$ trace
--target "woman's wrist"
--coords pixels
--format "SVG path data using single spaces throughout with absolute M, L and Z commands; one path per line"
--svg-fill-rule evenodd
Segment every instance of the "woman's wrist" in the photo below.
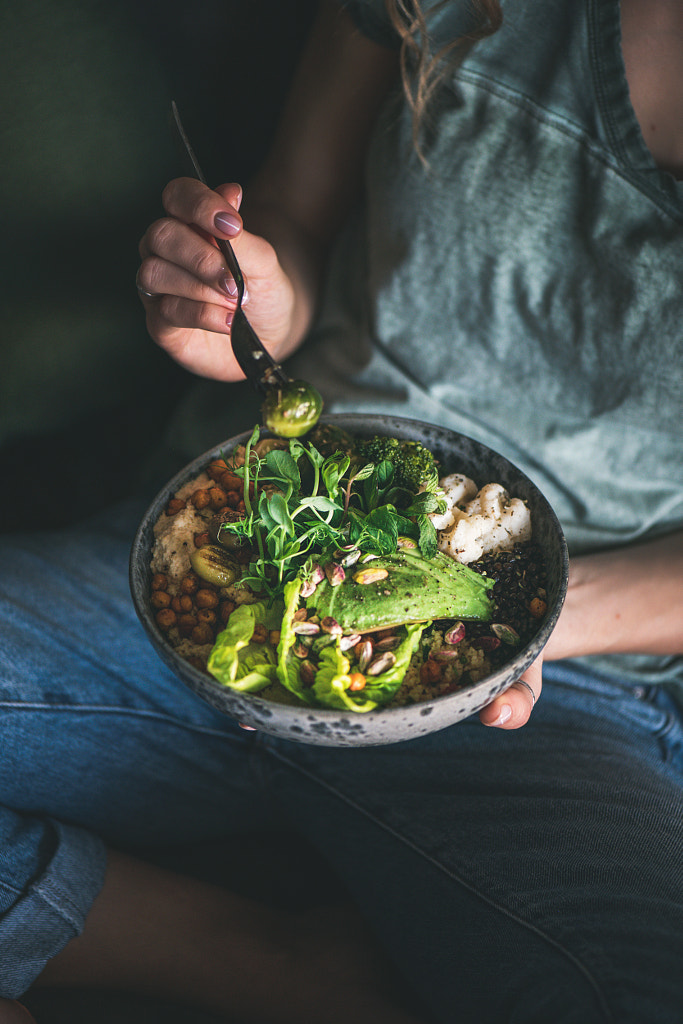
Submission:
M 547 660 L 598 654 L 633 653 L 672 655 L 683 653 L 683 534 L 679 533 L 616 551 L 577 557 L 571 561 L 567 597 L 558 624 L 547 645 L 545 655 Z

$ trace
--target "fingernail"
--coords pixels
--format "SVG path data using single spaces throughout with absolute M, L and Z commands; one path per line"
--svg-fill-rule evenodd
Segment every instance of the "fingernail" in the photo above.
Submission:
M 229 295 L 234 298 L 237 294 L 237 286 L 231 275 L 224 273 L 219 279 L 219 286 Z
M 490 723 L 486 723 L 491 727 L 496 727 L 504 725 L 512 716 L 512 708 L 508 705 L 503 705 L 501 708 L 497 719 Z
M 226 318 L 226 324 L 229 328 L 231 326 L 234 316 L 234 311 L 232 310 L 227 313 Z
M 218 213 L 214 219 L 214 224 L 219 231 L 231 237 L 236 236 L 241 229 L 241 223 L 238 218 L 231 214 L 227 213 Z
M 503 705 L 500 712 L 499 716 L 496 722 L 497 725 L 502 725 L 506 723 L 512 716 L 512 707 L 508 705 Z

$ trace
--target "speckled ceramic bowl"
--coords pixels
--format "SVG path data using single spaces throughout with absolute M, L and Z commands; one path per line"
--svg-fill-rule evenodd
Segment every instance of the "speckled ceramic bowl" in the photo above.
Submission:
M 433 451 L 445 472 L 462 472 L 481 485 L 494 481 L 502 484 L 512 495 L 526 500 L 531 508 L 534 540 L 543 551 L 548 580 L 548 612 L 539 632 L 507 664 L 474 685 L 454 693 L 414 705 L 363 713 L 318 709 L 280 704 L 252 695 L 241 694 L 222 685 L 178 656 L 158 628 L 149 602 L 151 574 L 150 565 L 154 525 L 175 492 L 204 469 L 209 462 L 249 439 L 250 431 L 217 446 L 191 462 L 160 491 L 148 509 L 138 529 L 131 552 L 130 569 L 131 590 L 136 610 L 157 652 L 183 682 L 208 703 L 243 724 L 289 740 L 328 746 L 382 745 L 409 740 L 449 726 L 477 712 L 519 677 L 541 652 L 557 620 L 566 593 L 568 564 L 566 545 L 558 520 L 542 493 L 518 468 L 490 449 L 462 435 L 418 421 L 392 417 L 360 415 L 323 416 L 322 422 L 332 423 L 358 436 L 384 435 L 417 440 Z

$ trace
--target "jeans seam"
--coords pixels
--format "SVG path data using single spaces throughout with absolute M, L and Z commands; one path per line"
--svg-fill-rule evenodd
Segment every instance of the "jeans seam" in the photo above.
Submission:
M 43 892 L 40 887 L 32 884 L 25 889 L 18 888 L 10 884 L 3 880 L 0 880 L 0 890 L 4 891 L 12 896 L 20 899 L 25 898 L 37 898 L 45 904 L 54 912 L 74 929 L 78 932 L 80 929 L 80 924 L 77 918 L 65 911 L 65 909 Z
M 378 818 L 351 798 L 269 745 L 264 748 L 271 755 L 341 800 L 419 856 L 477 898 L 524 929 L 534 934 L 560 953 L 581 975 L 594 993 L 600 1011 L 604 1017 L 605 1024 L 614 1024 L 614 1018 L 598 983 L 587 966 L 558 940 L 545 933 L 540 927 L 519 917 L 515 912 L 501 905 L 475 887 L 418 846 L 412 841 Z

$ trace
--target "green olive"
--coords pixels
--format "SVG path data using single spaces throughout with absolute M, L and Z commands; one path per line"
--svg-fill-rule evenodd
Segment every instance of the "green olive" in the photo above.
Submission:
M 284 437 L 298 437 L 309 431 L 317 422 L 321 414 L 323 403 L 319 392 L 310 384 L 301 380 L 293 380 L 284 385 L 275 387 L 267 394 L 262 406 L 263 421 L 266 427 L 275 434 Z
M 213 544 L 208 544 L 192 552 L 190 556 L 190 562 L 195 573 L 208 582 L 220 587 L 228 587 L 235 583 L 241 576 L 241 570 L 239 565 L 224 548 Z

